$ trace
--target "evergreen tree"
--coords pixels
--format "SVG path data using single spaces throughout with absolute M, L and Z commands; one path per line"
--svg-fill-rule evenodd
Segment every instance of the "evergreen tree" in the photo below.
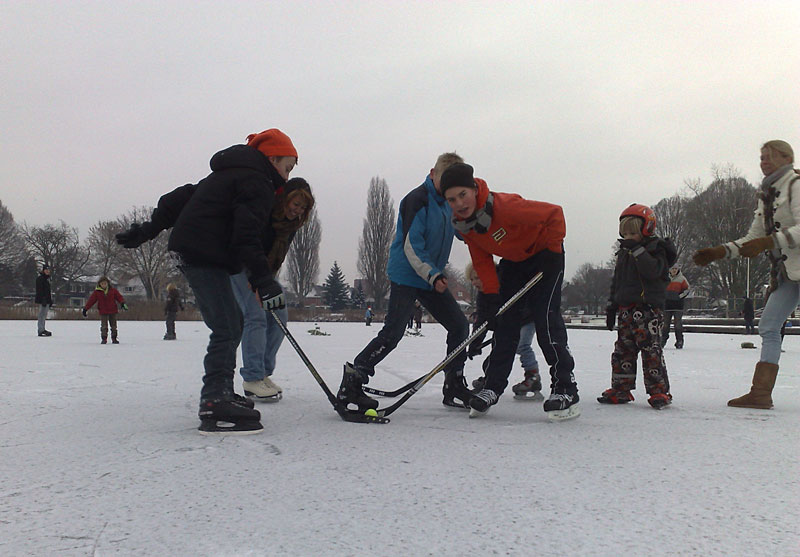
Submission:
M 359 282 L 356 288 L 352 289 L 351 300 L 351 304 L 353 308 L 364 308 L 364 306 L 366 299 L 361 282 Z
M 348 305 L 348 289 L 343 272 L 335 261 L 323 286 L 324 292 L 324 298 L 325 304 L 329 306 L 331 310 L 336 311 L 343 309 Z

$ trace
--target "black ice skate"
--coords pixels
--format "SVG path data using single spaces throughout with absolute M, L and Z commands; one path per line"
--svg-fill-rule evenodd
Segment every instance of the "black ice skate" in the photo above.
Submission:
M 578 406 L 579 398 L 578 394 L 552 393 L 547 401 L 544 402 L 543 409 L 548 414 L 548 418 L 553 421 L 561 421 L 575 418 L 580 415 L 580 407 Z
M 491 406 L 497 403 L 499 396 L 494 390 L 484 388 L 470 399 L 469 403 L 470 409 L 470 418 L 479 417 L 485 415 Z
M 538 370 L 526 370 L 523 381 L 512 386 L 515 400 L 540 401 L 544 399 L 541 393 L 542 386 L 541 377 Z
M 46 330 L 43 330 L 38 332 L 38 336 L 41 337 L 48 337 L 52 336 L 52 333 L 51 332 Z
M 447 406 L 466 409 L 470 399 L 474 394 L 467 386 L 466 380 L 463 375 L 463 370 L 450 370 L 445 372 L 445 378 L 443 388 L 443 399 L 442 403 Z
M 244 404 L 238 402 L 234 399 L 221 399 L 201 400 L 199 414 L 201 422 L 199 432 L 204 435 L 228 434 L 235 435 L 244 435 L 260 433 L 263 429 L 260 420 L 260 413 Z
M 672 395 L 670 394 L 658 393 L 660 394 L 654 394 L 649 397 L 648 402 L 653 408 L 659 410 L 663 408 L 672 403 Z
M 360 371 L 352 364 L 348 362 L 344 366 L 343 378 L 337 396 L 337 400 L 346 410 L 350 404 L 357 406 L 359 412 L 364 412 L 369 409 L 376 409 L 378 406 L 378 401 L 368 396 L 363 390 L 363 384 L 367 382 L 368 378 L 367 374 Z

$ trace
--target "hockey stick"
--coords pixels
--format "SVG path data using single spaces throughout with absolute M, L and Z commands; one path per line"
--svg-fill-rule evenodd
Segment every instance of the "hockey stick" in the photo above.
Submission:
M 364 392 L 373 395 L 392 398 L 400 395 L 411 389 L 416 384 L 424 377 L 424 375 L 393 391 L 386 391 L 366 386 L 362 387 Z M 492 339 L 487 339 L 479 346 L 482 349 L 492 343 Z
M 481 335 L 488 327 L 488 322 L 484 321 L 473 333 L 451 352 L 435 367 L 421 378 L 406 392 L 402 398 L 393 404 L 385 408 L 376 410 L 379 417 L 387 417 L 395 411 L 417 392 L 434 376 L 442 370 L 462 352 L 470 343 Z M 500 316 L 523 296 L 537 283 L 541 280 L 543 273 L 539 272 L 530 279 L 525 285 L 500 307 L 495 317 Z
M 374 416 L 367 416 L 360 412 L 348 409 L 339 403 L 337 399 L 318 372 L 281 319 L 274 310 L 269 309 L 269 312 L 273 317 L 282 331 L 315 379 L 325 393 L 329 401 L 342 419 L 349 422 L 364 423 L 388 423 L 389 419 L 384 417 Z

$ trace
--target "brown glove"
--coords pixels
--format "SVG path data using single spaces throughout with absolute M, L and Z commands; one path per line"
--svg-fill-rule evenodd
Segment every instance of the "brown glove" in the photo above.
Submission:
M 693 259 L 694 263 L 700 266 L 704 266 L 716 260 L 721 259 L 726 256 L 726 250 L 724 246 L 720 245 L 709 248 L 703 248 L 697 251 L 693 255 Z
M 741 256 L 750 258 L 756 256 L 766 250 L 774 248 L 774 242 L 772 236 L 767 236 L 763 237 L 757 238 L 744 243 L 740 248 L 739 253 Z

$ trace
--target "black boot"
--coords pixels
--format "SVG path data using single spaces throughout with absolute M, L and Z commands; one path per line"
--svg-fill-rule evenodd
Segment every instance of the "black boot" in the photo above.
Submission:
M 468 403 L 473 393 L 467 386 L 466 380 L 463 375 L 463 369 L 458 370 L 451 370 L 445 371 L 445 378 L 443 388 L 443 399 L 442 403 L 447 406 L 462 408 L 468 408 Z M 460 402 L 456 402 L 457 398 Z
M 112 335 L 112 344 L 119 344 L 119 342 L 117 336 L 118 335 Z
M 198 415 L 201 421 L 199 431 L 203 434 L 236 434 L 241 435 L 258 433 L 264 430 L 260 422 L 260 412 L 237 402 L 232 398 L 209 399 L 201 401 Z
M 373 399 L 364 393 L 362 385 L 368 381 L 368 374 L 356 368 L 350 363 L 345 363 L 343 377 L 337 396 L 338 402 L 345 408 L 351 404 L 356 405 L 359 411 L 363 412 L 369 409 L 376 409 L 379 404 L 377 400 Z
M 107 337 L 101 337 L 101 344 L 107 344 Z

